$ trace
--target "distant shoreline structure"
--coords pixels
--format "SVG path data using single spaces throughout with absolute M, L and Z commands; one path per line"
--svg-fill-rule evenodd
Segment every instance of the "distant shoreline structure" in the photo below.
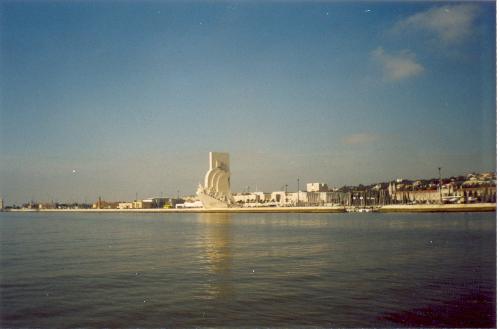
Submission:
M 2 210 L 6 212 L 41 213 L 335 213 L 358 212 L 372 212 L 395 213 L 405 212 L 409 213 L 456 212 L 496 212 L 496 203 L 476 203 L 474 204 L 447 204 L 439 205 L 435 204 L 431 205 L 389 205 L 378 207 L 369 208 L 349 207 L 340 206 L 336 207 L 267 207 L 245 208 L 213 208 L 209 209 L 199 208 L 188 208 L 166 209 L 162 208 L 140 209 L 14 209 Z
M 219 211 L 228 208 L 242 210 L 228 210 L 227 212 L 369 212 L 377 211 L 396 212 L 475 211 L 484 211 L 496 211 L 496 172 L 471 173 L 464 175 L 442 178 L 441 173 L 442 167 L 438 167 L 439 177 L 415 180 L 402 178 L 366 185 L 361 184 L 353 186 L 332 187 L 323 182 L 307 182 L 305 191 L 300 188 L 300 177 L 297 177 L 297 188 L 291 191 L 288 184 L 282 185 L 280 189 L 271 192 L 259 191 L 251 192 L 248 185 L 243 192 L 231 193 L 231 178 L 229 153 L 221 152 L 209 152 L 209 168 L 205 175 L 203 184 L 199 184 L 195 195 L 180 196 L 179 189 L 176 197 L 164 197 L 162 191 L 159 196 L 138 199 L 137 192 L 135 200 L 106 200 L 99 195 L 95 203 L 45 201 L 39 202 L 32 200 L 19 206 L 15 204 L 6 206 L 4 200 L 0 196 L 0 210 L 22 210 L 31 211 L 44 210 L 51 211 L 58 210 L 107 211 L 111 209 L 115 211 L 158 212 L 207 212 L 212 209 Z M 495 204 L 485 208 L 483 204 Z

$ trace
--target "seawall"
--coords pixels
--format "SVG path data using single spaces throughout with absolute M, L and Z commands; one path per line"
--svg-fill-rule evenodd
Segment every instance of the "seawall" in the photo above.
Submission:
M 174 209 L 164 209 L 160 208 L 150 209 L 10 209 L 3 211 L 18 212 L 42 212 L 46 213 L 55 212 L 103 213 L 341 213 L 346 212 L 346 208 L 342 206 L 336 207 L 267 207 L 245 208 L 222 208 L 210 209 L 196 208 Z M 373 209 L 374 211 L 383 212 L 476 212 L 485 212 L 496 211 L 496 203 L 479 203 L 477 204 L 454 204 L 432 205 L 388 205 Z
M 173 209 L 164 209 L 160 208 L 146 209 L 38 209 L 12 209 L 7 211 L 16 212 L 69 212 L 92 213 L 338 213 L 345 212 L 345 207 L 257 207 L 255 208 L 217 208 L 211 209 L 195 208 Z
M 425 205 L 389 205 L 383 206 L 378 210 L 381 212 L 483 212 L 496 211 L 496 203 L 479 203 L 475 204 L 459 204 Z

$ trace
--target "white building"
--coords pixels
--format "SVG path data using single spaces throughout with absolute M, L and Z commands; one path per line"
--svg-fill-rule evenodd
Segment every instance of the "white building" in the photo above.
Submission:
M 118 209 L 132 209 L 133 207 L 133 202 L 122 202 L 118 203 Z
M 251 193 L 239 193 L 235 195 L 233 195 L 233 198 L 236 203 L 250 203 L 250 202 L 254 203 L 259 201 L 259 197 L 257 194 Z
M 307 183 L 306 186 L 307 192 L 327 192 L 329 191 L 328 186 L 326 183 Z
M 142 200 L 134 200 L 132 203 L 132 208 L 135 209 L 148 209 L 152 208 L 153 204 L 153 203 L 152 199 L 146 199 Z
M 203 208 L 204 206 L 204 204 L 200 201 L 196 201 L 192 202 L 185 202 L 181 204 L 177 204 L 176 207 L 177 208 Z

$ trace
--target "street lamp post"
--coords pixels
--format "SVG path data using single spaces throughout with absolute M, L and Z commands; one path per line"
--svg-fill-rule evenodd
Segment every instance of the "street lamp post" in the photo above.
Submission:
M 440 200 L 440 204 L 442 204 L 442 186 L 441 171 L 441 167 L 438 167 L 439 177 L 439 190 Z
M 300 178 L 297 178 L 297 206 L 299 206 L 300 194 Z
M 287 194 L 287 190 L 288 186 L 289 185 L 285 184 L 285 207 L 288 203 Z

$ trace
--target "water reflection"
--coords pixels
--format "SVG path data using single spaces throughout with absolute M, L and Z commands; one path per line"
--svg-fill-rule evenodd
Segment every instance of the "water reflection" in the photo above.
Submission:
M 233 278 L 232 267 L 233 256 L 232 253 L 232 241 L 233 243 L 231 214 L 223 213 L 199 213 L 197 219 L 200 224 L 201 230 L 202 244 L 204 250 L 200 256 L 202 266 L 201 270 L 207 273 L 207 280 L 204 285 L 206 289 L 206 293 L 205 297 L 209 299 L 228 299 L 233 293 L 232 276 Z
M 314 214 L 288 213 L 281 214 L 265 213 L 261 213 L 257 214 L 234 214 L 234 219 L 237 219 L 238 226 L 261 226 L 270 227 L 268 226 L 277 227 L 301 227 L 322 228 L 332 224 L 327 220 L 331 214 Z M 335 214 L 341 216 L 342 214 Z

